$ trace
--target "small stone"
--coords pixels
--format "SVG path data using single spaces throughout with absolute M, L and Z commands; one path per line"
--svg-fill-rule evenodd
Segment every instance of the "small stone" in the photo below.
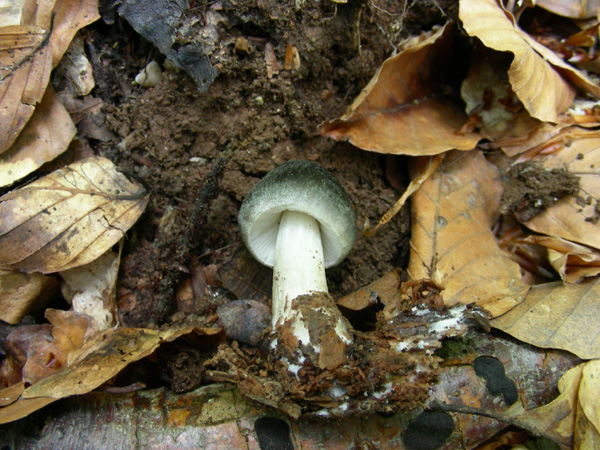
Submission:
M 269 307 L 263 303 L 255 300 L 234 300 L 222 306 L 217 309 L 217 314 L 224 326 L 227 337 L 256 347 L 260 343 L 263 331 L 270 325 L 270 319 L 271 313 Z
M 161 80 L 162 76 L 162 71 L 160 67 L 156 61 L 151 61 L 135 78 L 135 82 L 140 85 L 144 87 L 153 87 Z

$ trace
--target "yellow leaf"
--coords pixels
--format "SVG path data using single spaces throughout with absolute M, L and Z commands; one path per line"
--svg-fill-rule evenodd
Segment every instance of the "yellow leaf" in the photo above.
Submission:
M 0 156 L 0 186 L 8 186 L 39 168 L 43 164 L 52 160 L 66 150 L 76 133 L 76 129 L 68 113 L 56 95 L 51 87 L 49 87 L 40 103 L 12 146 Z
M 600 280 L 596 278 L 577 284 L 565 285 L 561 282 L 548 283 L 532 287 L 522 303 L 503 315 L 492 320 L 491 325 L 524 342 L 543 348 L 556 348 L 569 351 L 584 359 L 600 357 L 600 334 L 590 330 L 597 330 L 600 314 L 598 298 L 600 297 Z
M 529 288 L 520 279 L 519 266 L 504 255 L 490 229 L 498 207 L 502 189 L 497 170 L 492 164 L 488 163 L 479 151 L 449 153 L 439 168 L 412 197 L 412 226 L 411 249 L 408 273 L 411 279 L 430 278 L 443 288 L 442 295 L 446 304 L 475 303 L 484 308 L 494 316 L 502 314 L 521 301 Z
M 3 219 L 0 225 L 0 268 L 34 272 L 49 273 L 64 270 L 91 262 L 111 248 L 135 222 L 143 211 L 148 201 L 149 195 L 145 188 L 128 180 L 109 160 L 101 157 L 91 157 L 62 168 L 28 185 L 0 197 L 0 215 Z
M 363 149 L 383 153 L 417 155 L 433 155 L 452 149 L 469 150 L 474 148 L 481 136 L 472 133 L 462 134 L 458 133 L 467 119 L 461 107 L 443 94 L 439 76 L 448 72 L 455 62 L 452 58 L 452 41 L 451 26 L 447 25 L 430 37 L 386 60 L 369 83 L 342 117 L 323 123 L 320 127 L 321 134 L 340 140 L 346 140 Z
M 595 428 L 597 434 L 600 430 L 600 360 L 596 359 L 585 364 L 579 392 L 579 402 L 583 412 L 589 421 Z
M 558 73 L 549 63 L 558 64 L 562 61 L 551 52 L 540 55 L 540 46 L 516 25 L 514 17 L 500 6 L 496 0 L 461 0 L 459 4 L 459 16 L 467 33 L 471 36 L 479 38 L 486 47 L 499 51 L 512 53 L 514 57 L 508 72 L 509 80 L 514 91 L 532 117 L 544 121 L 556 122 L 559 114 L 568 108 L 575 96 L 575 90 Z

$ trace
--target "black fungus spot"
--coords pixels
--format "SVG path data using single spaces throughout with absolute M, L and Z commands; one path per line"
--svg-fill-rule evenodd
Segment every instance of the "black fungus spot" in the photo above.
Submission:
M 454 430 L 454 423 L 452 418 L 448 413 L 439 411 L 425 411 L 409 424 L 403 437 L 403 441 L 407 449 L 412 450 L 434 450 L 442 446 L 445 442 L 452 434 Z
M 518 399 L 518 393 L 515 383 L 505 375 L 505 369 L 502 363 L 494 357 L 483 356 L 475 359 L 473 366 L 475 373 L 479 376 L 485 379 L 486 386 L 491 395 L 496 397 L 502 395 L 506 404 L 511 405 L 515 403 Z
M 294 450 L 294 448 L 290 437 L 288 424 L 283 420 L 271 417 L 261 417 L 255 421 L 255 429 L 260 448 L 262 450 Z

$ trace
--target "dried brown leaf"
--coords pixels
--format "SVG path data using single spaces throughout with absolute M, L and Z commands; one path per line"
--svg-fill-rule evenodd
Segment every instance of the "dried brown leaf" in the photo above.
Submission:
M 41 398 L 28 399 L 20 398 L 15 402 L 10 405 L 0 409 L 0 424 L 12 422 L 27 416 L 32 413 L 58 400 L 53 398 L 47 398 L 39 397 Z
M 6 338 L 3 344 L 6 354 L 2 362 L 0 369 L 0 374 L 1 378 L 0 385 L 5 386 L 9 386 L 24 381 L 22 374 L 23 368 L 27 360 L 28 352 L 32 342 L 38 337 L 41 336 L 48 341 L 52 341 L 52 326 L 48 324 L 43 325 L 21 325 L 13 329 Z
M 518 137 L 501 139 L 489 144 L 489 148 L 501 148 L 506 155 L 513 156 L 523 154 L 518 161 L 525 161 L 539 154 L 546 154 L 554 152 L 570 144 L 572 140 L 580 137 L 584 137 L 590 133 L 587 130 L 573 125 L 573 121 L 563 115 L 558 118 L 559 124 L 542 123 L 528 133 Z
M 78 30 L 99 18 L 97 0 L 41 0 L 24 8 L 22 21 L 26 25 L 18 24 L 0 28 L 0 153 L 7 151 L 13 144 L 32 114 L 36 106 L 41 100 L 48 84 L 51 69 L 56 66 Z
M 588 131 L 586 138 L 580 136 L 560 151 L 549 155 L 544 155 L 534 159 L 541 162 L 546 169 L 565 169 L 569 172 L 580 177 L 580 192 L 576 195 L 572 195 L 561 198 L 552 206 L 525 223 L 530 229 L 539 233 L 558 237 L 592 247 L 600 250 L 600 230 L 597 224 L 600 219 L 600 188 L 598 168 L 600 167 L 600 134 L 596 131 Z
M 37 273 L 27 274 L 17 271 L 6 271 L 0 270 L 0 319 L 11 324 L 16 324 L 28 313 L 43 306 L 58 286 L 57 279 Z
M 558 388 L 560 395 L 548 404 L 528 411 L 518 416 L 518 422 L 520 425 L 536 431 L 541 435 L 552 434 L 556 441 L 563 445 L 571 446 L 573 441 L 573 435 L 575 420 L 575 413 L 577 406 L 577 399 L 581 381 L 584 364 L 581 364 L 565 372 L 559 381 Z
M 519 416 L 517 420 L 520 425 L 540 434 L 553 436 L 556 442 L 566 446 L 581 450 L 596 449 L 600 443 L 600 404 L 599 400 L 600 386 L 600 360 L 592 360 L 574 367 L 565 373 L 559 381 L 558 388 L 561 393 L 557 398 L 550 403 L 527 412 Z
M 427 180 L 412 197 L 412 224 L 411 251 L 408 272 L 410 279 L 430 278 L 443 288 L 442 294 L 446 304 L 451 305 L 458 303 L 475 303 L 484 308 L 494 316 L 502 314 L 520 302 L 529 288 L 521 281 L 519 266 L 505 255 L 499 247 L 491 229 L 497 211 L 502 189 L 497 170 L 493 165 L 487 162 L 480 151 L 466 152 L 451 152 L 431 178 Z
M 399 289 L 401 282 L 401 278 L 399 272 L 395 270 L 385 275 L 379 279 L 361 288 L 354 292 L 343 297 L 336 302 L 338 306 L 341 306 L 351 310 L 357 311 L 362 310 L 380 301 L 385 305 L 389 302 L 399 293 Z
M 547 249 L 548 260 L 552 266 L 565 282 L 572 283 L 580 282 L 586 277 L 591 277 L 600 274 L 600 251 L 559 238 L 546 236 L 532 235 L 527 240 L 543 246 Z
M 0 407 L 8 406 L 18 400 L 25 388 L 25 383 L 21 382 L 22 383 L 17 383 L 13 385 L 0 390 Z
M 564 285 L 561 281 L 539 285 L 532 287 L 523 302 L 505 314 L 492 320 L 491 325 L 524 342 L 543 348 L 556 348 L 569 351 L 584 359 L 596 358 L 600 357 L 600 335 L 597 331 L 600 314 L 598 299 L 600 295 L 600 280 L 596 278 L 586 280 L 579 284 L 572 284 Z
M 50 273 L 76 267 L 90 262 L 109 250 L 137 220 L 148 202 L 149 194 L 143 187 L 130 181 L 107 159 L 100 157 L 91 157 L 62 168 L 30 184 L 0 197 L 0 216 L 4 218 L 0 226 L 0 268 L 20 270 L 26 272 Z
M 559 15 L 576 19 L 583 19 L 596 17 L 600 12 L 600 3 L 596 0 L 536 0 L 535 5 Z
M 43 28 L 33 25 L 21 25 L 0 28 L 0 154 L 6 151 L 15 141 L 17 137 L 33 113 L 35 106 L 42 98 L 48 84 L 52 61 L 52 52 L 49 44 L 50 32 Z
M 78 30 L 92 23 L 100 18 L 98 10 L 98 0 L 57 0 L 53 10 L 54 18 L 54 28 L 50 40 L 53 49 L 52 62 L 52 68 L 56 66 L 65 53 Z
M 556 122 L 559 114 L 568 108 L 575 96 L 575 91 L 550 64 L 564 68 L 569 67 L 553 53 L 533 40 L 518 27 L 513 16 L 502 8 L 496 0 L 460 0 L 459 16 L 467 33 L 471 36 L 479 38 L 486 47 L 499 51 L 512 53 L 514 58 L 508 72 L 509 80 L 514 91 L 532 117 L 544 121 Z
M 29 344 L 27 351 L 27 358 L 22 370 L 22 380 L 28 383 L 33 383 L 60 371 L 67 366 L 69 353 L 81 347 L 84 341 L 84 335 L 98 331 L 91 318 L 73 311 L 64 311 L 52 309 L 48 309 L 44 315 L 52 325 L 51 338 L 41 333 L 33 338 Z
M 0 186 L 8 186 L 36 170 L 43 164 L 52 160 L 66 150 L 77 131 L 67 111 L 50 86 L 40 103 L 12 146 L 2 155 L 2 162 L 0 166 Z
M 348 140 L 361 149 L 391 154 L 432 155 L 452 149 L 469 150 L 474 148 L 481 136 L 471 133 L 463 134 L 459 133 L 467 118 L 461 108 L 441 92 L 440 75 L 447 73 L 455 62 L 452 58 L 452 39 L 451 26 L 447 25 L 430 37 L 386 60 L 369 83 L 343 116 L 335 120 L 324 122 L 320 127 L 321 134 L 340 140 Z
M 195 325 L 181 325 L 172 327 L 164 331 L 159 331 L 147 329 L 125 328 L 111 329 L 97 335 L 86 343 L 86 348 L 82 352 L 78 359 L 60 372 L 50 377 L 44 379 L 27 388 L 22 394 L 22 398 L 32 398 L 41 397 L 62 398 L 73 395 L 83 394 L 91 391 L 110 379 L 131 363 L 139 360 L 149 355 L 160 345 L 164 342 L 170 342 L 181 336 L 196 331 L 205 335 L 212 335 L 220 333 L 220 329 L 199 328 Z

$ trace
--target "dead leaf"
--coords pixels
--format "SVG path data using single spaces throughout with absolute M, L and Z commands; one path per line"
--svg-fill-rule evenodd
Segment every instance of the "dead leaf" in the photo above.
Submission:
M 465 29 L 470 36 L 479 38 L 486 47 L 499 51 L 512 53 L 514 58 L 508 72 L 509 80 L 514 91 L 532 117 L 544 121 L 556 122 L 559 114 L 568 108 L 575 96 L 575 92 L 568 82 L 561 77 L 549 62 L 555 65 L 564 64 L 560 59 L 549 50 L 541 54 L 543 47 L 532 39 L 516 25 L 514 17 L 508 12 L 501 8 L 496 0 L 461 0 L 459 8 L 459 16 Z
M 387 154 L 434 155 L 451 149 L 472 150 L 481 137 L 471 133 L 463 134 L 459 133 L 467 118 L 461 107 L 442 93 L 440 75 L 448 72 L 455 63 L 452 59 L 452 40 L 451 25 L 446 25 L 430 37 L 386 60 L 365 88 L 342 117 L 320 124 L 320 134 L 340 140 L 346 140 L 363 149 Z
M 548 260 L 552 266 L 565 282 L 572 283 L 580 282 L 586 277 L 591 277 L 600 274 L 600 251 L 559 238 L 546 236 L 532 235 L 526 239 L 532 242 L 544 246 L 547 250 Z
M 20 398 L 15 402 L 8 406 L 0 409 L 0 424 L 12 422 L 27 416 L 32 413 L 56 401 L 58 399 L 39 397 L 41 398 L 28 399 Z
M 497 169 L 485 160 L 480 150 L 466 153 L 450 152 L 440 167 L 421 187 L 412 197 L 412 226 L 411 249 L 408 271 L 409 277 L 414 280 L 429 278 L 443 288 L 442 295 L 447 305 L 476 303 L 494 316 L 502 314 L 520 302 L 529 288 L 521 281 L 519 266 L 508 258 L 499 247 L 491 228 L 497 211 L 502 190 Z
M 558 124 L 542 123 L 525 135 L 511 138 L 503 138 L 486 145 L 490 148 L 501 148 L 506 155 L 511 156 L 522 155 L 516 162 L 525 161 L 539 154 L 550 154 L 560 150 L 577 138 L 589 136 L 589 131 L 583 128 L 577 126 L 573 126 L 574 121 L 563 114 L 558 119 Z
M 41 308 L 47 302 L 58 286 L 57 279 L 37 273 L 27 274 L 16 271 L 6 271 L 0 270 L 0 319 L 11 324 L 16 324 L 27 314 L 34 310 Z
M 45 378 L 61 370 L 67 366 L 69 353 L 81 347 L 87 334 L 97 331 L 92 319 L 77 312 L 48 309 L 44 315 L 52 325 L 50 340 L 46 335 L 41 333 L 33 338 L 29 344 L 27 351 L 27 358 L 22 370 L 22 380 L 28 383 L 32 383 Z
M 27 361 L 29 350 L 33 341 L 40 336 L 48 342 L 52 340 L 52 326 L 48 324 L 44 325 L 21 325 L 13 329 L 8 335 L 4 341 L 3 345 L 6 353 L 1 366 L 1 386 L 9 386 L 23 381 L 23 367 Z
M 23 6 L 21 23 L 0 28 L 0 153 L 4 152 L 12 146 L 21 131 L 33 113 L 35 107 L 41 100 L 48 84 L 51 68 L 55 67 L 68 47 L 78 29 L 91 23 L 99 18 L 97 0 L 45 0 Z
M 130 181 L 107 159 L 100 157 L 91 157 L 62 168 L 28 185 L 0 197 L 0 216 L 4 218 L 0 226 L 0 268 L 20 270 L 26 272 L 50 273 L 75 267 L 91 262 L 116 244 L 142 213 L 148 201 L 149 194 L 143 187 Z
M 25 388 L 25 383 L 21 382 L 22 383 L 17 383 L 13 385 L 0 390 L 0 407 L 8 406 L 18 400 L 18 399 Z
M 52 53 L 49 44 L 50 32 L 35 25 L 20 25 L 0 28 L 0 154 L 9 149 L 33 113 L 36 104 L 40 102 L 48 84 L 52 61 Z
M 533 159 L 540 161 L 546 169 L 564 169 L 580 178 L 580 192 L 576 195 L 572 195 L 561 198 L 552 206 L 525 223 L 527 227 L 539 233 L 562 238 L 595 248 L 600 250 L 600 231 L 597 224 L 600 219 L 600 184 L 598 180 L 600 164 L 600 137 L 596 131 L 588 131 L 587 138 L 580 137 L 559 152 Z
M 600 295 L 600 278 L 586 280 L 579 284 L 573 284 L 565 285 L 561 282 L 548 283 L 532 287 L 523 302 L 505 314 L 492 320 L 491 325 L 524 342 L 543 348 L 556 348 L 569 351 L 584 359 L 596 358 L 600 357 L 600 335 L 596 332 L 589 332 L 598 329 L 599 306 L 598 299 Z
M 66 51 L 78 30 L 94 22 L 100 18 L 98 7 L 98 0 L 57 0 L 53 10 L 54 18 L 54 27 L 50 40 L 53 48 L 52 63 L 52 68 L 56 67 Z
M 131 363 L 139 360 L 151 354 L 162 342 L 170 342 L 181 336 L 195 331 L 205 335 L 214 335 L 222 332 L 221 329 L 204 328 L 200 329 L 195 325 L 175 325 L 164 331 L 159 331 L 147 329 L 127 328 L 111 329 L 97 335 L 95 339 L 87 342 L 78 359 L 60 372 L 42 380 L 25 389 L 21 398 L 49 397 L 57 399 L 89 392 L 110 379 Z
M 489 51 L 475 51 L 472 56 L 469 72 L 461 86 L 461 96 L 466 104 L 466 111 L 468 115 L 476 119 L 476 127 L 483 136 L 497 145 L 496 141 L 500 139 L 514 139 L 527 134 L 540 125 L 539 121 L 532 118 L 512 91 L 506 71 L 507 66 L 493 57 L 498 55 L 489 55 Z
M 4 27 L 14 25 L 24 24 L 23 17 L 24 1 L 20 2 L 15 0 L 8 2 L 3 2 L 0 6 L 0 27 Z
M 391 301 L 399 293 L 399 289 L 401 282 L 401 278 L 398 270 L 393 270 L 379 279 L 361 288 L 354 292 L 343 297 L 336 302 L 337 305 L 355 311 L 359 311 L 379 302 L 385 305 Z
M 59 274 L 65 281 L 62 287 L 63 295 L 72 304 L 74 311 L 87 315 L 94 319 L 99 329 L 104 330 L 114 325 L 116 312 L 115 299 L 115 288 L 120 259 L 117 253 L 109 251 L 95 260 L 85 265 L 64 271 Z
M 21 132 L 14 143 L 2 156 L 0 167 L 0 187 L 8 186 L 36 170 L 43 164 L 52 160 L 66 150 L 74 137 L 77 131 L 67 111 L 50 86 L 34 113 Z
M 566 17 L 577 19 L 583 19 L 596 17 L 600 12 L 600 6 L 598 2 L 594 0 L 536 0 L 535 5 L 559 15 Z
M 600 443 L 600 360 L 597 359 L 586 363 L 583 369 L 581 382 L 579 390 L 579 407 L 577 411 L 577 415 L 575 429 L 575 447 L 580 449 L 593 448 L 597 448 Z
M 556 441 L 564 445 L 572 446 L 575 420 L 575 411 L 577 407 L 577 399 L 581 381 L 584 364 L 581 364 L 565 372 L 558 383 L 559 396 L 551 402 L 545 405 L 520 414 L 517 419 L 519 425 L 531 430 L 535 430 L 541 435 L 546 435 L 550 433 L 555 437 Z
M 56 68 L 57 73 L 62 78 L 61 85 L 58 90 L 68 91 L 74 97 L 79 97 L 88 95 L 95 86 L 92 66 L 85 53 L 84 46 L 84 40 L 80 35 L 76 35 L 62 58 Z

